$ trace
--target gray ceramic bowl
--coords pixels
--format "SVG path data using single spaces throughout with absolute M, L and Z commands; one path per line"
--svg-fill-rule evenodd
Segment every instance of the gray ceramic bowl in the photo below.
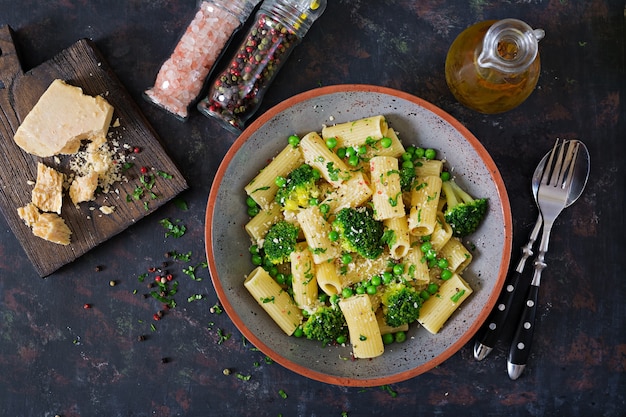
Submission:
M 227 153 L 216 175 L 209 197 L 206 215 L 206 248 L 211 276 L 218 296 L 224 308 L 243 335 L 266 355 L 293 371 L 310 378 L 332 384 L 351 386 L 377 386 L 402 381 L 428 371 L 450 357 L 469 341 L 485 320 L 496 301 L 503 284 L 510 260 L 512 229 L 510 206 L 503 181 L 493 161 L 479 141 L 455 119 L 437 107 L 416 97 L 392 89 L 362 85 L 338 85 L 314 90 L 297 95 L 276 106 L 264 114 L 244 131 Z M 244 186 L 286 145 L 287 137 L 292 134 L 303 135 L 311 131 L 321 131 L 322 125 L 349 121 L 383 113 L 404 143 L 435 148 L 454 170 L 459 182 L 473 195 L 489 198 L 489 211 L 480 228 L 469 238 L 475 246 L 474 260 L 463 276 L 475 290 L 437 335 L 432 335 L 416 325 L 411 326 L 406 343 L 388 345 L 383 356 L 369 360 L 348 360 L 352 348 L 339 346 L 323 347 L 317 342 L 286 336 L 252 298 L 243 285 L 244 277 L 253 269 L 249 254 L 250 239 L 244 229 L 247 220 Z

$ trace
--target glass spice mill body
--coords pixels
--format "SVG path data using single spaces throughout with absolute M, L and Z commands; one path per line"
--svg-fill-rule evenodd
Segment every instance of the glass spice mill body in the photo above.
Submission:
M 223 126 L 232 131 L 239 133 L 247 121 L 257 110 L 267 89 L 294 48 L 298 45 L 313 23 L 325 10 L 327 0 L 265 0 L 256 15 L 252 26 L 224 71 L 216 77 L 207 96 L 196 107 L 203 114 L 221 121 Z
M 490 114 L 505 112 L 521 104 L 535 89 L 540 74 L 540 62 L 538 50 L 538 41 L 544 37 L 545 33 L 542 29 L 533 29 L 525 22 L 515 19 L 503 19 L 480 22 L 464 30 L 453 42 L 448 52 L 445 65 L 446 80 L 451 91 L 457 100 L 464 105 L 481 113 Z

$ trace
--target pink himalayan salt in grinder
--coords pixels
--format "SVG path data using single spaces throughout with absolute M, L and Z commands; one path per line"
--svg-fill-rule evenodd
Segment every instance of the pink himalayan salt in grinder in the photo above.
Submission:
M 260 0 L 201 0 L 196 13 L 171 55 L 162 65 L 157 75 L 154 86 L 144 92 L 144 97 L 150 102 L 166 110 L 182 120 L 187 119 L 189 107 L 198 97 L 211 70 L 221 53 L 228 44 L 233 35 L 246 21 Z

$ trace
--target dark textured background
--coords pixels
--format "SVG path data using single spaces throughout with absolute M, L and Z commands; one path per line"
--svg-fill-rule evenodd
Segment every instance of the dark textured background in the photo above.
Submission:
M 418 415 L 459 416 L 626 416 L 626 362 L 624 253 L 626 249 L 623 223 L 626 116 L 621 99 L 625 92 L 624 50 L 624 0 L 423 0 L 331 0 L 326 11 L 288 61 L 267 94 L 261 112 L 294 94 L 323 85 L 343 83 L 368 83 L 392 87 L 420 96 L 452 114 L 470 129 L 492 155 L 508 187 L 514 219 L 514 263 L 537 214 L 528 185 L 534 166 L 557 137 L 582 139 L 589 148 L 593 167 L 585 194 L 556 221 L 541 289 L 537 333 L 530 364 L 520 380 L 509 381 L 505 367 L 507 347 L 503 342 L 483 363 L 473 360 L 471 343 L 431 372 L 392 386 L 396 397 L 379 388 L 343 388 L 306 379 L 276 364 L 266 364 L 264 355 L 245 342 L 225 314 L 209 313 L 217 300 L 206 268 L 197 273 L 202 281 L 192 281 L 181 269 L 205 260 L 203 238 L 205 206 L 214 173 L 235 136 L 196 113 L 184 124 L 141 100 L 142 91 L 153 83 L 156 72 L 193 16 L 195 1 L 0 0 L 0 24 L 12 25 L 25 70 L 38 65 L 82 37 L 92 38 L 149 119 L 192 188 L 181 196 L 190 208 L 185 212 L 172 203 L 44 280 L 38 277 L 6 223 L 0 215 L 0 414 L 7 416 L 258 416 Z M 480 115 L 457 104 L 446 87 L 443 68 L 447 48 L 461 30 L 479 20 L 515 17 L 547 31 L 540 44 L 542 71 L 537 89 L 521 107 L 500 115 Z M 151 317 L 160 305 L 140 295 L 149 291 L 137 276 L 166 260 L 165 251 L 192 252 L 192 262 L 168 265 L 180 283 L 177 306 L 156 323 Z M 166 238 L 158 221 L 165 217 L 181 219 L 189 230 L 181 239 Z M 204 294 L 203 300 L 187 303 L 187 296 Z M 222 334 L 233 336 L 220 343 Z M 251 376 L 246 382 L 236 375 Z

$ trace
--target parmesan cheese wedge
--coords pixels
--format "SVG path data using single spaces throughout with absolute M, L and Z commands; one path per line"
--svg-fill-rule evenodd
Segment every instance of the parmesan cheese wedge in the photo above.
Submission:
M 49 167 L 39 161 L 37 168 L 37 178 L 35 186 L 32 191 L 32 203 L 42 211 L 47 212 L 61 213 L 62 203 L 63 181 L 64 175 Z
M 14 136 L 14 140 L 22 149 L 31 154 L 42 157 L 48 157 L 59 154 L 74 154 L 79 150 L 82 140 L 89 140 L 96 143 L 104 143 L 106 138 L 113 114 L 113 107 L 102 97 L 85 95 L 81 88 L 70 85 L 59 79 L 55 79 L 25 118 L 23 122 L 18 128 Z

